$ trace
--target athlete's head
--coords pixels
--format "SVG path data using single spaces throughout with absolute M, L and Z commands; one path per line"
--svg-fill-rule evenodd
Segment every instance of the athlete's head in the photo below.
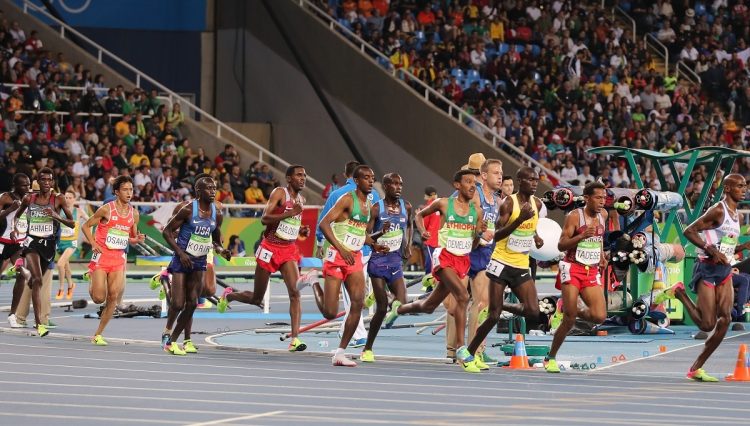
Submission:
M 306 182 L 306 172 L 303 166 L 299 165 L 292 165 L 287 168 L 286 173 L 286 178 L 287 182 L 295 191 L 299 192 L 305 186 Z
M 69 187 L 66 191 L 64 195 L 66 205 L 69 209 L 74 207 L 74 205 L 77 199 L 76 194 L 73 188 Z
M 217 189 L 215 181 L 210 177 L 204 177 L 196 181 L 195 185 L 196 197 L 199 201 L 207 203 L 213 203 L 215 199 Z
M 501 191 L 504 197 L 505 196 L 510 196 L 514 191 L 514 184 L 513 177 L 509 175 L 508 175 L 503 176 Z
M 746 179 L 742 175 L 735 173 L 731 173 L 726 176 L 723 181 L 724 185 L 724 192 L 726 196 L 736 202 L 739 202 L 745 199 L 747 190 L 747 184 Z
M 16 173 L 13 177 L 13 184 L 14 192 L 24 197 L 30 190 L 31 182 L 29 178 L 26 174 L 22 173 Z
M 204 178 L 211 178 L 211 176 L 207 173 L 199 173 L 194 178 L 191 190 L 192 190 L 192 194 L 195 198 L 196 190 L 196 186 L 199 180 L 203 179 Z
M 474 197 L 476 190 L 476 183 L 477 173 L 475 170 L 468 169 L 464 170 L 461 170 L 455 173 L 453 181 L 454 188 L 458 191 L 460 196 L 466 201 L 470 200 Z
M 125 203 L 130 202 L 133 196 L 133 179 L 129 176 L 124 176 L 122 175 L 115 178 L 112 184 L 112 188 L 115 195 L 120 201 Z
M 606 198 L 606 187 L 602 182 L 596 181 L 587 184 L 584 188 L 583 194 L 587 209 L 591 212 L 599 213 L 603 209 Z
M 480 173 L 485 186 L 490 188 L 494 193 L 501 189 L 503 172 L 501 160 L 496 159 L 488 159 L 480 166 Z
M 360 191 L 368 195 L 372 190 L 374 182 L 374 172 L 369 166 L 365 165 L 358 165 L 354 170 L 352 175 L 355 184 Z
M 46 194 L 50 192 L 52 187 L 54 183 L 54 179 L 53 177 L 54 173 L 51 169 L 47 167 L 43 167 L 38 171 L 37 176 L 37 180 L 39 184 L 41 193 Z
M 383 176 L 382 183 L 386 198 L 392 199 L 396 199 L 401 197 L 403 185 L 403 181 L 400 175 L 394 172 L 395 173 L 389 173 Z
M 519 183 L 519 192 L 528 195 L 532 195 L 536 192 L 539 180 L 539 175 L 533 168 L 529 167 L 521 167 L 516 174 L 516 178 Z
M 353 177 L 355 169 L 359 166 L 360 166 L 360 163 L 356 161 L 350 161 L 345 164 L 345 170 L 344 172 L 346 177 L 349 178 Z

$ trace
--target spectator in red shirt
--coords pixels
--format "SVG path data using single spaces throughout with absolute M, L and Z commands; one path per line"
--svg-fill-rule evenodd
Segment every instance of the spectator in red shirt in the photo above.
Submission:
M 434 251 L 438 246 L 438 234 L 441 224 L 441 219 L 438 211 L 428 216 L 424 217 L 424 222 L 425 230 L 430 233 L 430 237 L 427 241 L 422 240 L 425 263 L 425 271 L 430 272 L 432 269 L 432 255 Z M 421 208 L 425 208 L 434 202 L 438 197 L 435 187 L 429 186 L 425 188 L 425 203 Z
M 418 13 L 417 17 L 417 21 L 418 21 L 420 25 L 425 26 L 433 25 L 435 22 L 435 16 L 429 5 L 425 5 L 424 9 Z

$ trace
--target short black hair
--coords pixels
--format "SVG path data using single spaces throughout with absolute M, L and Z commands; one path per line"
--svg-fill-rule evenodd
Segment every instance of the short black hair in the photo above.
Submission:
M 601 189 L 605 191 L 606 187 L 603 182 L 598 181 L 594 181 L 587 184 L 584 188 L 583 194 L 586 195 L 593 195 L 596 189 Z
M 285 172 L 286 177 L 289 177 L 293 175 L 297 169 L 303 169 L 305 168 L 301 165 L 290 165 L 286 170 L 286 174 Z
M 129 176 L 120 175 L 113 180 L 112 187 L 113 191 L 116 191 L 120 189 L 121 185 L 125 184 L 126 183 L 133 183 L 133 179 Z
M 350 161 L 345 164 L 345 175 L 348 177 L 352 177 L 356 168 L 361 165 L 360 164 L 360 163 L 356 161 Z
M 382 184 L 384 185 L 390 183 L 394 177 L 399 176 L 400 178 L 400 175 L 396 172 L 392 172 L 384 175 L 382 179 Z
M 463 176 L 468 175 L 478 176 L 478 172 L 475 170 L 469 169 L 465 169 L 467 170 L 461 170 L 455 173 L 453 181 L 456 182 L 461 182 L 463 177 Z
M 352 174 L 352 177 L 355 178 L 355 179 L 360 177 L 363 170 L 372 170 L 369 166 L 365 165 L 358 165 L 354 170 Z
M 21 180 L 24 178 L 30 181 L 30 179 L 26 174 L 22 173 L 17 173 L 13 175 L 13 179 L 12 181 L 14 186 L 17 185 L 19 185 Z
M 513 177 L 509 175 L 504 175 L 502 179 L 503 182 L 509 180 L 513 180 Z
M 37 173 L 37 175 L 47 174 L 50 175 L 54 175 L 54 174 L 53 170 L 48 167 L 42 167 Z

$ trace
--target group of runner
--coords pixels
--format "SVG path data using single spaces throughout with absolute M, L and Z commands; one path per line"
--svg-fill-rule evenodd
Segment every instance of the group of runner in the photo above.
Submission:
M 286 185 L 273 189 L 260 221 L 266 227 L 255 255 L 257 264 L 253 291 L 237 292 L 228 286 L 217 301 L 220 313 L 233 301 L 262 306 L 271 273 L 281 272 L 290 300 L 291 352 L 304 351 L 307 345 L 299 338 L 301 312 L 300 289 L 311 283 L 318 310 L 329 320 L 344 315 L 338 348 L 333 352 L 333 366 L 357 366 L 344 352 L 348 346 L 364 347 L 359 358 L 363 362 L 375 362 L 373 346 L 381 325 L 391 326 L 400 314 L 433 312 L 441 303 L 447 308 L 447 351 L 466 372 L 487 371 L 490 358 L 484 351 L 484 341 L 504 312 L 524 317 L 532 328 L 547 319 L 540 313 L 530 251 L 545 244 L 536 227 L 546 208 L 535 194 L 540 177 L 532 167 L 520 167 L 515 177 L 518 192 L 503 191 L 509 179 L 503 176 L 502 163 L 475 153 L 453 177 L 454 195 L 435 199 L 418 211 L 402 198 L 403 180 L 396 172 L 382 177 L 384 199 L 373 188 L 376 176 L 370 167 L 353 162 L 346 164 L 347 184 L 330 195 L 318 221 L 319 256 L 323 259 L 323 286 L 315 276 L 300 277 L 300 255 L 295 241 L 311 231 L 302 222 L 306 173 L 303 165 L 290 166 L 286 172 Z M 92 343 L 106 346 L 103 332 L 124 292 L 127 246 L 143 242 L 145 236 L 137 231 L 138 212 L 130 203 L 134 190 L 131 177 L 117 176 L 112 183 L 115 198 L 102 206 L 89 218 L 75 206 L 74 194 L 59 195 L 52 190 L 53 172 L 45 167 L 37 172 L 38 191 L 32 191 L 30 177 L 19 173 L 13 177 L 13 190 L 0 195 L 1 260 L 14 265 L 17 274 L 9 320 L 12 327 L 19 327 L 16 311 L 26 286 L 30 288 L 37 333 L 43 337 L 50 331 L 41 311 L 42 278 L 58 250 L 61 254 L 59 299 L 63 296 L 63 283 L 67 276 L 69 294 L 72 288 L 67 261 L 77 244 L 79 222 L 92 247 L 90 296 L 94 302 L 105 304 Z M 162 232 L 174 255 L 167 268 L 169 311 L 162 341 L 165 350 L 175 355 L 198 352 L 189 337 L 198 298 L 214 296 L 215 274 L 206 274 L 214 252 L 228 260 L 232 254 L 223 246 L 221 206 L 215 200 L 217 184 L 209 175 L 198 175 L 194 183 L 194 200 L 179 204 Z M 749 247 L 736 243 L 740 233 L 737 203 L 744 198 L 747 185 L 743 177 L 732 173 L 725 178 L 725 197 L 685 230 L 686 237 L 701 250 L 690 288 L 699 295 L 697 305 L 688 297 L 681 282 L 663 292 L 658 301 L 677 297 L 702 331 L 714 331 L 687 376 L 693 380 L 716 381 L 701 368 L 724 337 L 731 319 L 732 295 L 730 262 L 736 252 Z M 565 256 L 558 264 L 557 287 L 562 293 L 563 319 L 556 331 L 544 368 L 551 373 L 560 372 L 555 357 L 577 317 L 599 325 L 605 320 L 606 308 L 601 279 L 607 264 L 603 235 L 612 230 L 605 207 L 605 185 L 594 181 L 584 187 L 585 206 L 568 212 L 557 247 Z M 402 265 L 411 253 L 414 224 L 425 242 L 433 237 L 424 220 L 439 215 L 438 245 L 429 258 L 435 286 L 427 295 L 408 304 Z M 362 320 L 362 310 L 371 303 L 377 304 L 367 332 Z M 517 297 L 518 303 L 505 302 L 506 287 Z M 339 298 L 344 287 L 345 312 L 339 312 Z M 466 345 L 467 311 L 469 318 L 469 341 Z M 367 278 L 373 291 L 367 296 Z M 176 342 L 184 332 L 182 346 Z

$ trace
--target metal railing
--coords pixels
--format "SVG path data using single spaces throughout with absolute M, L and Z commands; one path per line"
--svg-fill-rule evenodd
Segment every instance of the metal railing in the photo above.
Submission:
M 553 177 L 562 183 L 567 183 L 557 173 L 547 168 L 501 136 L 495 131 L 470 114 L 407 70 L 393 67 L 389 57 L 331 17 L 324 11 L 308 0 L 290 0 L 329 23 L 328 27 L 333 31 L 338 31 L 344 34 L 346 39 L 356 46 L 360 52 L 365 54 L 378 65 L 382 66 L 387 63 L 387 71 L 396 79 L 406 85 L 406 82 L 418 85 L 425 100 L 438 100 L 447 105 L 447 112 L 448 116 L 467 125 L 473 130 L 476 125 L 483 135 L 488 135 L 492 138 L 483 137 L 486 143 L 494 148 L 499 148 L 498 143 L 511 150 L 525 161 L 538 167 L 548 175 Z M 468 119 L 469 123 L 463 123 Z M 383 60 L 382 64 L 378 59 Z M 408 88 L 413 90 L 413 86 Z
M 665 63 L 665 68 L 664 73 L 665 77 L 669 75 L 669 51 L 667 47 L 653 35 L 650 33 L 644 34 L 644 43 L 662 57 Z
M 635 44 L 637 40 L 637 34 L 636 21 L 626 12 L 621 8 L 619 6 L 615 6 L 612 10 L 613 22 L 616 16 L 618 16 L 630 24 L 632 28 L 632 39 Z
M 103 60 L 106 58 L 134 74 L 136 87 L 141 87 L 141 82 L 145 81 L 168 95 L 171 103 L 178 101 L 188 109 L 185 113 L 191 112 L 195 115 L 216 125 L 215 137 L 222 138 L 222 133 L 232 135 L 257 150 L 258 161 L 267 162 L 272 159 L 284 167 L 289 167 L 290 163 L 224 123 L 220 120 L 171 90 L 111 52 L 50 14 L 43 8 L 24 0 L 23 12 L 28 15 L 32 12 L 38 13 L 59 26 L 59 34 L 61 38 L 65 39 L 69 33 L 75 35 L 76 39 L 85 42 L 96 51 L 96 58 L 98 63 L 103 64 Z M 307 181 L 321 191 L 325 188 L 324 184 L 308 175 Z
M 676 63 L 675 68 L 675 73 L 678 78 L 683 78 L 698 86 L 702 85 L 702 80 L 700 76 L 687 64 L 681 60 Z

